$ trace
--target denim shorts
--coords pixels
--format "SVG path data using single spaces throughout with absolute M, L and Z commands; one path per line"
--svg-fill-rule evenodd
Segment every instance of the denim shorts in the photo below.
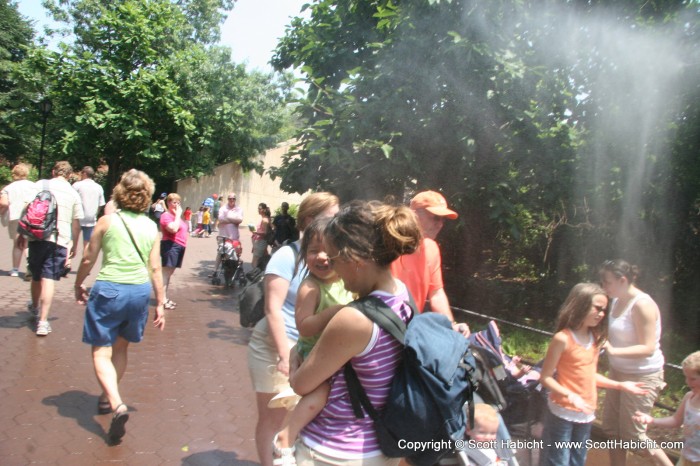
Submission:
M 58 245 L 54 242 L 50 241 L 29 241 L 28 250 L 28 264 L 32 277 L 32 281 L 39 281 L 43 278 L 50 279 L 56 281 L 60 280 L 65 264 L 67 256 L 67 248 Z
M 181 268 L 184 259 L 185 247 L 170 240 L 161 241 L 161 250 L 162 266 L 164 267 Z
M 89 243 L 95 227 L 94 225 L 92 226 L 81 226 L 82 236 L 83 234 L 83 240 L 85 244 Z
M 148 319 L 148 306 L 151 293 L 151 283 L 149 282 L 140 285 L 122 284 L 99 280 L 92 286 L 86 309 L 82 341 L 95 346 L 112 346 L 118 335 L 130 342 L 136 343 L 142 340 L 146 323 Z

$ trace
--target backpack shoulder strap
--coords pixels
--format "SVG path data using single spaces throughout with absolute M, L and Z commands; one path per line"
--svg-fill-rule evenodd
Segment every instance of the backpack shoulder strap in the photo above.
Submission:
M 369 295 L 352 302 L 347 305 L 360 311 L 371 320 L 403 344 L 406 330 L 406 324 L 393 311 L 385 302 L 376 296 Z M 354 415 L 359 419 L 364 417 L 363 408 L 374 422 L 378 420 L 378 414 L 371 403 L 350 361 L 344 365 L 344 373 Z M 408 304 L 412 311 L 415 316 L 416 307 L 412 297 L 409 296 Z
M 386 331 L 403 344 L 406 330 L 406 325 L 391 309 L 385 302 L 376 296 L 368 295 L 350 303 L 347 305 L 360 311 L 373 322 Z M 414 316 L 416 312 L 416 306 L 410 296 L 407 303 L 411 309 Z

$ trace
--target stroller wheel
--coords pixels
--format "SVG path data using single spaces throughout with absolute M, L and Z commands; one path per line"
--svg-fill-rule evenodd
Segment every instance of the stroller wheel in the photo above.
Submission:
M 213 285 L 220 285 L 221 283 L 221 281 L 219 277 L 217 276 L 218 277 L 214 277 L 211 282 L 212 282 Z
M 244 273 L 243 272 L 242 266 L 239 266 L 236 271 L 234 275 L 233 280 L 238 286 L 242 287 L 246 285 L 247 281 Z

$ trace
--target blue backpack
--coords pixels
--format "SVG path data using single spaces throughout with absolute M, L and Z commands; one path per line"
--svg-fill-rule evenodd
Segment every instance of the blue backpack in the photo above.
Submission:
M 472 396 L 475 388 L 473 380 L 476 364 L 469 347 L 469 341 L 453 329 L 448 319 L 443 315 L 431 312 L 417 315 L 412 300 L 409 304 L 415 313 L 407 326 L 379 297 L 367 296 L 348 304 L 357 309 L 403 344 L 402 359 L 392 383 L 386 404 L 380 412 L 375 410 L 350 363 L 345 364 L 344 370 L 354 413 L 357 418 L 363 418 L 365 411 L 374 422 L 381 450 L 387 457 L 404 457 L 411 465 L 422 466 L 434 465 L 444 455 L 454 450 L 456 440 L 464 439 L 467 419 L 464 410 L 464 404 L 469 402 L 470 424 L 473 419 L 473 407 Z

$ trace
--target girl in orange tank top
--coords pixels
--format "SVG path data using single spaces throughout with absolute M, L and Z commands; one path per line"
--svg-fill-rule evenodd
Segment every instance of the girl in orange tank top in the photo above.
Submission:
M 543 436 L 544 448 L 541 455 L 540 465 L 584 466 L 588 449 L 586 443 L 589 439 L 597 401 L 597 388 L 609 388 L 628 391 L 635 394 L 642 394 L 646 391 L 633 382 L 615 382 L 597 373 L 598 354 L 606 339 L 608 298 L 600 286 L 590 283 L 581 283 L 574 286 L 559 311 L 556 332 L 549 345 L 541 373 L 542 384 L 549 390 L 548 407 Z M 556 442 L 580 442 L 567 444 L 568 448 Z

